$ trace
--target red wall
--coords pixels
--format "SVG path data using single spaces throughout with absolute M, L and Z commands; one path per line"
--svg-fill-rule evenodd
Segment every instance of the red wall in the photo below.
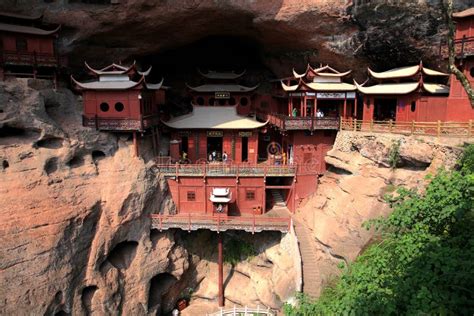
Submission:
M 451 75 L 450 82 L 451 86 L 450 90 L 450 94 L 447 103 L 448 103 L 447 107 L 446 120 L 451 121 L 466 121 L 474 119 L 474 110 L 471 105 L 467 95 L 461 83 L 456 79 L 454 75 Z M 474 74 L 474 59 L 471 58 L 464 61 L 464 67 L 463 71 L 472 86 L 474 87 L 474 78 L 471 74 L 471 68 Z
M 448 104 L 448 96 L 421 95 L 417 93 L 397 97 L 396 121 L 404 122 L 409 121 L 428 122 L 452 120 L 449 115 L 450 111 Z M 381 99 L 385 96 L 364 96 L 363 115 L 363 120 L 369 121 L 373 119 L 374 111 L 374 99 Z M 456 111 L 455 112 L 459 111 L 459 108 L 453 107 L 450 112 Z M 415 102 L 415 111 L 412 111 L 412 102 Z M 462 119 L 460 114 L 458 120 L 466 120 L 466 118 Z M 394 98 L 394 96 L 388 96 L 385 98 Z M 462 115 L 466 116 L 466 113 L 462 114 Z M 370 106 L 367 105 L 369 101 Z
M 127 90 L 125 91 L 84 91 L 83 95 L 84 99 L 84 113 L 86 117 L 93 117 L 97 114 L 98 117 L 105 118 L 123 118 L 140 119 L 140 101 L 138 97 L 140 90 Z M 104 102 L 109 103 L 109 111 L 105 112 L 100 110 L 100 104 Z M 115 104 L 120 101 L 124 106 L 124 110 L 118 113 L 115 109 Z
M 25 38 L 27 42 L 27 52 L 31 53 L 35 52 L 43 54 L 54 55 L 54 37 L 39 37 L 27 34 L 23 35 L 11 34 L 4 34 L 6 33 L 0 35 L 3 41 L 3 49 L 6 51 L 17 51 L 16 44 L 16 38 Z
M 467 36 L 465 37 L 470 37 L 474 36 L 474 18 L 470 17 L 466 18 L 458 19 L 456 21 L 456 34 L 455 38 L 458 39 L 462 39 L 462 37 Z
M 182 177 L 177 181 L 172 179 L 168 179 L 168 183 L 172 197 L 177 207 L 179 213 L 188 213 L 213 214 L 213 206 L 209 199 L 212 192 L 213 188 L 221 187 L 230 188 L 232 195 L 232 199 L 229 208 L 229 215 L 253 214 L 253 208 L 259 206 L 265 209 L 265 185 L 262 177 L 256 178 L 240 178 L 238 184 L 235 177 L 218 177 L 216 178 L 208 177 L 205 184 L 202 177 Z M 246 200 L 246 192 L 249 190 L 255 192 L 255 200 Z M 187 201 L 188 192 L 195 192 L 195 201 Z
M 316 163 L 314 164 L 316 165 L 309 167 L 313 169 L 307 171 L 313 171 L 322 173 L 326 171 L 326 166 L 324 158 L 326 154 L 332 147 L 334 143 L 336 135 L 336 131 L 314 131 L 312 135 L 308 134 L 303 131 L 294 131 L 289 137 L 288 143 L 293 144 L 294 152 L 294 159 L 295 163 L 300 164 Z
M 181 141 L 183 135 L 188 137 L 188 157 L 193 163 L 200 159 L 206 160 L 208 159 L 207 146 L 207 131 L 196 131 L 190 130 L 188 131 L 185 130 L 181 131 L 173 131 L 171 138 L 173 140 L 177 140 Z M 222 143 L 223 151 L 227 152 L 229 159 L 236 163 L 242 163 L 242 138 L 237 131 L 225 130 L 223 132 L 223 145 Z M 258 149 L 258 130 L 252 130 L 252 137 L 248 137 L 248 163 L 253 164 L 257 163 Z M 232 142 L 235 137 L 235 158 L 232 157 Z M 172 156 L 172 158 L 179 159 L 179 157 Z M 196 147 L 198 147 L 198 153 L 196 153 Z

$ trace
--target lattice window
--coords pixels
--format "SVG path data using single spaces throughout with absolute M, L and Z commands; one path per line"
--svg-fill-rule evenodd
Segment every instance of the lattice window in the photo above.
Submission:
M 188 191 L 187 194 L 187 201 L 195 201 L 196 199 L 196 195 L 195 191 Z
M 255 200 L 255 191 L 253 190 L 247 190 L 246 193 L 246 200 Z

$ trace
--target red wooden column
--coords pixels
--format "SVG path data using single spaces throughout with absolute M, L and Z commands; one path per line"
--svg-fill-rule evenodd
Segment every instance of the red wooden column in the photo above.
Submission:
M 134 152 L 134 156 L 137 157 L 139 156 L 138 142 L 137 137 L 137 133 L 135 132 L 133 132 L 133 138 Z
M 343 112 L 343 118 L 346 118 L 347 102 L 347 93 L 345 93 L 344 103 Z
M 304 104 L 303 99 L 300 95 L 300 117 L 304 116 L 303 115 L 303 102 Z
M 358 102 L 357 93 L 354 100 L 354 118 L 357 118 L 357 108 Z
M 218 233 L 218 285 L 218 299 L 219 307 L 223 307 L 224 305 L 224 301 L 223 280 L 223 246 L 222 237 L 221 233 Z
M 308 116 L 307 115 L 307 98 L 306 93 L 303 98 L 303 111 L 304 111 L 302 115 L 304 117 Z

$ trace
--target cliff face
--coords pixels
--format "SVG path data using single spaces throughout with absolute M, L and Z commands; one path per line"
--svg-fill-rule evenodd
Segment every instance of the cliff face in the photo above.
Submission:
M 329 63 L 341 69 L 353 68 L 361 77 L 365 77 L 365 68 L 368 64 L 377 69 L 416 63 L 422 59 L 433 66 L 442 63 L 437 54 L 445 27 L 441 0 L 363 1 L 329 0 L 215 1 L 211 0 L 199 1 L 186 0 L 174 1 L 122 0 L 116 5 L 107 4 L 108 0 L 83 1 L 77 0 L 46 1 L 40 0 L 3 0 L 0 9 L 30 14 L 44 12 L 46 21 L 63 24 L 60 51 L 69 56 L 71 66 L 78 67 L 84 60 L 101 65 L 128 58 L 157 58 L 164 68 L 171 63 L 174 67 L 183 63 L 194 67 L 215 50 L 220 51 L 227 67 L 235 67 L 239 55 L 226 50 L 226 45 L 203 49 L 202 53 L 188 46 L 202 39 L 211 36 L 234 37 L 235 46 L 244 46 L 250 42 L 256 45 L 256 50 L 241 52 L 247 56 L 241 63 L 245 64 L 254 55 L 258 55 L 262 66 L 267 67 L 277 75 L 288 75 L 292 67 L 303 68 L 308 61 L 315 63 Z M 472 0 L 456 0 L 456 9 L 461 10 L 473 5 Z M 168 76 L 172 75 L 175 68 L 171 67 Z
M 165 201 L 160 189 L 163 183 L 159 176 L 139 159 L 132 159 L 126 139 L 81 128 L 80 106 L 69 90 L 54 92 L 50 88 L 39 91 L 29 88 L 24 80 L 21 84 L 12 82 L 0 85 L 2 115 L 0 123 L 0 155 L 2 162 L 0 195 L 2 200 L 0 211 L 2 249 L 1 254 L 1 283 L 10 286 L 2 287 L 0 309 L 1 313 L 12 314 L 19 310 L 34 314 L 55 313 L 61 310 L 70 312 L 73 305 L 79 310 L 81 297 L 102 297 L 106 309 L 134 311 L 128 302 L 141 279 L 166 270 L 180 277 L 186 264 L 167 258 L 161 251 L 183 257 L 184 249 L 174 247 L 173 239 L 159 248 L 151 250 L 146 214 L 158 210 Z M 175 267 L 169 268 L 173 260 Z
M 307 201 L 298 212 L 298 216 L 304 218 L 304 222 L 312 230 L 314 239 L 313 246 L 317 253 L 316 266 L 320 274 L 315 281 L 321 290 L 339 270 L 336 266 L 341 262 L 352 262 L 374 237 L 374 232 L 362 228 L 362 223 L 372 218 L 386 215 L 391 211 L 383 198 L 385 194 L 394 194 L 398 186 L 420 190 L 424 188 L 427 182 L 426 175 L 435 174 L 440 168 L 453 169 L 462 151 L 463 139 L 438 139 L 430 137 L 409 137 L 398 135 L 375 134 L 356 132 L 339 132 L 333 148 L 326 156 L 326 162 L 331 166 L 329 170 L 320 180 L 317 193 Z M 399 156 L 397 168 L 392 169 L 393 161 L 390 157 Z

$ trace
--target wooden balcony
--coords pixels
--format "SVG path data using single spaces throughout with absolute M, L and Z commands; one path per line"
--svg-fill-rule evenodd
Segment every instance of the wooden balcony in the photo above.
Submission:
M 65 59 L 59 58 L 55 55 L 25 52 L 7 51 L 2 51 L 0 54 L 0 63 L 7 65 L 14 65 L 19 66 L 23 65 L 27 66 L 50 67 L 54 67 L 62 65 L 66 63 Z
M 463 59 L 466 57 L 470 56 L 474 56 L 474 37 L 464 37 L 456 39 L 454 41 L 455 54 L 456 58 Z M 449 56 L 448 45 L 446 41 L 442 41 L 440 42 L 439 55 L 444 58 L 448 58 Z
M 98 130 L 119 131 L 143 131 L 159 123 L 159 119 L 158 115 L 151 115 L 147 116 L 143 116 L 141 119 L 121 118 L 102 118 L 97 116 L 93 117 L 89 117 L 83 116 L 83 126 L 85 127 L 94 128 Z
M 272 231 L 289 232 L 292 222 L 291 217 L 272 217 L 263 215 L 243 216 L 208 215 L 202 214 L 193 214 L 189 213 L 187 214 L 169 215 L 151 214 L 152 229 L 167 230 L 172 228 L 190 231 L 194 231 L 200 229 L 207 229 L 213 231 L 220 232 L 230 230 L 238 230 L 252 233 L 256 233 L 264 231 Z
M 319 118 L 315 117 L 293 117 L 280 114 L 261 113 L 257 113 L 257 117 L 261 120 L 265 121 L 269 120 L 269 123 L 283 131 L 290 130 L 339 130 L 339 119 L 336 117 L 332 118 L 332 117 Z
M 296 176 L 298 165 L 287 165 L 243 164 L 227 164 L 223 163 L 209 164 L 177 164 L 167 164 L 157 165 L 159 172 L 168 177 L 193 177 L 197 176 L 204 177 L 253 177 Z M 310 170 L 310 168 L 303 168 L 306 172 Z

